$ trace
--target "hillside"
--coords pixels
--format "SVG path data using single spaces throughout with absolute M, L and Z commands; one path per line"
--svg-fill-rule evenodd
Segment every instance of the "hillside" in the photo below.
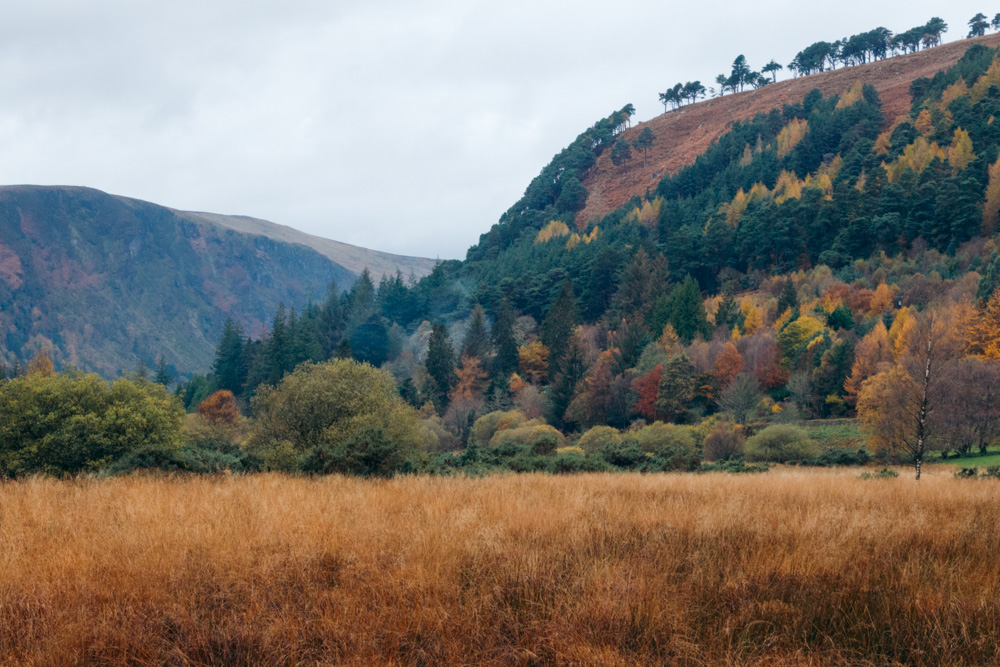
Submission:
M 398 270 L 406 277 L 412 276 L 420 278 L 430 273 L 436 263 L 435 259 L 397 255 L 368 249 L 308 234 L 293 228 L 257 218 L 200 212 L 190 212 L 174 211 L 179 215 L 198 221 L 207 222 L 246 234 L 263 236 L 278 241 L 303 245 L 313 249 L 355 274 L 360 274 L 366 266 L 376 279 L 384 275 L 394 275 Z
M 140 359 L 149 365 L 161 354 L 180 372 L 204 371 L 211 363 L 214 346 L 227 316 L 240 321 L 249 332 L 261 333 L 280 301 L 299 308 L 311 299 L 322 299 L 331 279 L 344 289 L 356 280 L 357 262 L 369 257 L 381 260 L 380 269 L 389 267 L 380 254 L 356 248 L 349 268 L 331 260 L 327 255 L 296 241 L 293 233 L 257 233 L 201 216 L 178 213 L 162 206 L 79 187 L 9 186 L 0 190 L 0 361 L 26 360 L 39 347 L 52 347 L 57 365 L 69 364 L 108 375 L 135 368 Z M 400 266 L 420 270 L 420 262 Z
M 844 93 L 858 81 L 874 86 L 881 99 L 883 116 L 890 122 L 908 111 L 911 101 L 909 87 L 916 78 L 929 77 L 956 64 L 971 45 L 978 44 L 994 47 L 1000 45 L 1000 33 L 979 38 L 962 40 L 917 52 L 871 63 L 782 81 L 762 88 L 710 99 L 663 114 L 645 123 L 640 123 L 625 131 L 622 136 L 631 143 L 647 125 L 653 131 L 657 140 L 648 152 L 645 167 L 641 157 L 635 158 L 625 168 L 612 165 L 609 150 L 599 156 L 595 166 L 587 171 L 581 181 L 589 193 L 585 208 L 577 214 L 576 224 L 582 229 L 623 205 L 633 196 L 643 196 L 647 190 L 653 190 L 662 177 L 690 164 L 729 129 L 730 124 L 790 104 L 798 103 L 813 89 L 819 89 L 826 96 Z

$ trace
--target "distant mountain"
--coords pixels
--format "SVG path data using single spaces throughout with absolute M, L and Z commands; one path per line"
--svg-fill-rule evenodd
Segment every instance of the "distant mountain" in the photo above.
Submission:
M 280 301 L 300 309 L 310 299 L 321 300 L 332 280 L 342 289 L 349 287 L 366 264 L 375 276 L 396 270 L 421 276 L 431 271 L 434 261 L 384 254 L 315 237 L 265 221 L 203 213 L 188 213 L 83 187 L 0 186 L 0 361 L 27 360 L 37 348 L 51 347 L 56 363 L 112 375 L 143 362 L 150 366 L 161 353 L 179 373 L 204 372 L 211 364 L 215 342 L 226 318 L 232 316 L 251 333 L 261 334 Z
M 433 259 L 397 255 L 363 248 L 305 233 L 290 227 L 251 217 L 198 212 L 177 212 L 180 216 L 212 223 L 242 233 L 264 236 L 275 240 L 308 246 L 355 274 L 360 274 L 366 266 L 378 282 L 381 275 L 394 275 L 398 269 L 407 279 L 410 275 L 420 278 L 430 273 L 437 262 Z

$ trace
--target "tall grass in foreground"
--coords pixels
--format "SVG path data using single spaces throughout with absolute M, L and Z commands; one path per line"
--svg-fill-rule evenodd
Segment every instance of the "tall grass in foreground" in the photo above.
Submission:
M 515 663 L 834 664 L 987 664 L 1000 662 L 1000 520 L 1000 484 L 939 477 L 860 482 L 854 472 L 774 471 L 764 476 L 682 475 L 499 476 L 483 479 L 410 477 L 378 482 L 332 477 L 313 480 L 266 475 L 237 478 L 132 478 L 71 482 L 37 479 L 0 485 L 0 662 L 54 665 L 80 662 L 158 664 L 339 663 Z

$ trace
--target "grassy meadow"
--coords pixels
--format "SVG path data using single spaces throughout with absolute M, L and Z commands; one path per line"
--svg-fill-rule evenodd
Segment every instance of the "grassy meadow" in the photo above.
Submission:
M 856 470 L 775 469 L 763 475 L 685 474 L 502 475 L 483 478 L 399 477 L 385 482 L 339 477 L 139 477 L 70 481 L 37 478 L 0 484 L 0 663 L 46 665 L 90 663 L 151 664 L 623 664 L 995 664 L 1000 661 L 999 485 L 990 480 L 957 480 L 942 466 L 917 483 L 905 472 L 896 480 L 861 481 Z

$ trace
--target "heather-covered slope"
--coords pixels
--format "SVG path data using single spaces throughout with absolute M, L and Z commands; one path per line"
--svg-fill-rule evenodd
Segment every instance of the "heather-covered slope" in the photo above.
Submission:
M 314 249 L 261 235 L 242 233 L 147 202 L 109 195 L 89 188 L 13 186 L 0 188 L 0 359 L 26 359 L 39 347 L 51 346 L 57 365 L 69 364 L 110 375 L 143 362 L 150 364 L 161 354 L 180 372 L 203 371 L 210 366 L 215 342 L 227 317 L 232 315 L 250 331 L 260 331 L 280 302 L 301 307 L 309 298 L 322 299 L 331 279 L 343 288 L 352 283 L 357 275 Z
M 582 228 L 625 204 L 633 196 L 644 196 L 647 190 L 654 190 L 662 177 L 690 164 L 729 129 L 731 122 L 745 120 L 788 104 L 800 103 L 811 90 L 818 89 L 825 96 L 842 94 L 859 81 L 873 86 L 881 98 L 883 115 L 889 123 L 909 111 L 911 100 L 909 89 L 912 82 L 921 77 L 929 77 L 956 64 L 971 45 L 980 44 L 994 48 L 1000 44 L 1000 33 L 979 38 L 962 40 L 910 54 L 783 81 L 754 90 L 710 99 L 665 113 L 625 131 L 621 136 L 629 142 L 635 140 L 645 127 L 649 127 L 657 137 L 644 162 L 641 158 L 633 159 L 625 168 L 612 165 L 609 150 L 599 156 L 594 167 L 588 170 L 581 181 L 589 192 L 585 208 L 577 214 L 576 222 Z

